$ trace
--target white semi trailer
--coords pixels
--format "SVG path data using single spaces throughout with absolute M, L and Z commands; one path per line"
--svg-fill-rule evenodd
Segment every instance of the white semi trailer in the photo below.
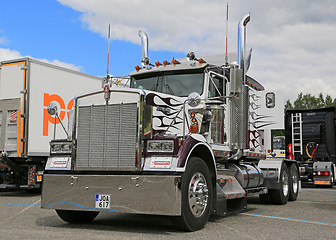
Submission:
M 68 69 L 29 58 L 22 58 L 0 62 L 0 188 L 40 188 L 42 182 L 44 167 L 50 152 L 49 142 L 54 136 L 54 127 L 61 128 L 59 120 L 54 118 L 49 115 L 47 111 L 48 105 L 52 102 L 58 106 L 58 112 L 60 120 L 67 124 L 69 112 L 72 108 L 74 103 L 74 96 L 92 89 L 101 89 L 101 78 Z M 66 137 L 64 131 L 57 131 L 56 138 L 62 138 Z
M 265 91 L 262 85 L 247 75 L 249 57 L 245 57 L 245 28 L 250 19 L 249 14 L 240 21 L 238 31 L 239 35 L 238 64 L 214 65 L 204 59 L 197 59 L 193 51 L 187 55 L 188 61 L 174 59 L 170 62 L 150 64 L 147 53 L 148 49 L 147 35 L 140 30 L 139 34 L 143 43 L 142 67 L 137 66 L 135 71 L 130 73 L 130 88 L 112 88 L 107 84 L 102 90 L 75 97 L 73 139 L 69 141 L 60 139 L 51 142 L 51 153 L 46 166 L 41 207 L 47 209 L 55 209 L 58 215 L 64 220 L 71 223 L 90 222 L 102 211 L 166 215 L 171 217 L 177 226 L 189 231 L 193 231 L 203 228 L 207 222 L 210 214 L 226 215 L 227 213 L 246 209 L 247 195 L 259 194 L 261 201 L 282 204 L 297 199 L 300 183 L 297 161 L 285 159 L 266 159 L 266 152 L 263 146 L 263 132 L 265 128 L 283 129 L 283 116 L 276 115 L 282 112 L 283 102 L 278 100 L 276 93 Z M 71 150 L 66 152 L 59 151 L 62 145 Z

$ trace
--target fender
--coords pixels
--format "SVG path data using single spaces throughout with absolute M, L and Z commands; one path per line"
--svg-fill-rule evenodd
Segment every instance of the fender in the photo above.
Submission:
M 185 171 L 188 161 L 193 153 L 195 153 L 196 150 L 201 147 L 205 149 L 207 150 L 201 152 L 205 155 L 208 156 L 207 159 L 202 159 L 207 162 L 212 164 L 214 168 L 214 169 L 216 173 L 216 169 L 215 158 L 211 148 L 202 135 L 198 134 L 193 134 L 189 136 L 188 136 L 186 140 L 183 143 L 178 152 L 178 161 L 177 165 L 178 171 Z
M 264 184 L 267 188 L 272 189 L 279 189 L 280 187 L 280 175 L 282 163 L 286 163 L 287 167 L 291 164 L 296 164 L 298 163 L 294 160 L 284 159 L 267 159 L 263 160 L 259 160 L 258 167 L 262 170 L 264 177 Z

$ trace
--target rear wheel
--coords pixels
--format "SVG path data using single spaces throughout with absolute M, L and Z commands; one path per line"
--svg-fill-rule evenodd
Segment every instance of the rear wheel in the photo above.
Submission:
M 294 201 L 297 199 L 299 188 L 299 176 L 298 169 L 296 164 L 291 164 L 289 167 L 288 171 L 289 175 L 289 201 Z
M 280 174 L 280 188 L 278 189 L 274 189 L 270 190 L 270 194 L 272 199 L 273 204 L 284 205 L 288 202 L 289 194 L 289 175 L 287 167 L 285 163 L 282 163 Z
M 181 189 L 182 193 L 181 216 L 174 219 L 174 224 L 178 227 L 184 230 L 189 231 L 194 231 L 202 229 L 208 221 L 210 213 L 212 208 L 213 196 L 213 190 L 211 180 L 210 172 L 205 162 L 201 158 L 192 157 L 189 161 L 182 179 Z
M 66 210 L 56 210 L 56 212 L 60 218 L 66 222 L 71 223 L 88 223 L 92 221 L 99 213 L 99 212 L 88 211 L 84 211 Z

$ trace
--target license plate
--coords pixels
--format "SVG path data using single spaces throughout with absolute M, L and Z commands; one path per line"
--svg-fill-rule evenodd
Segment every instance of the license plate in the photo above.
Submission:
M 110 207 L 110 205 L 111 195 L 100 194 L 96 194 L 96 199 L 95 206 L 96 208 L 105 209 L 109 209 Z

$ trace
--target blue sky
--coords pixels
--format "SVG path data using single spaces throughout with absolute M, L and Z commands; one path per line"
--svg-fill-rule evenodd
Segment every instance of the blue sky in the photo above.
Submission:
M 110 73 L 116 76 L 126 75 L 140 64 L 141 56 L 140 40 L 137 33 L 141 29 L 147 32 L 149 39 L 149 57 L 152 62 L 182 58 L 190 51 L 195 51 L 196 56 L 225 54 L 225 35 L 226 1 L 220 0 L 172 0 L 168 1 L 158 0 L 29 0 L 2 0 L 0 19 L 0 61 L 15 58 L 28 56 L 98 76 L 106 75 L 107 53 L 107 36 L 108 22 L 111 21 L 110 68 Z M 336 4 L 334 0 L 313 1 L 299 0 L 294 1 L 288 0 L 279 1 L 257 0 L 246 1 L 242 0 L 231 0 L 229 4 L 229 52 L 236 52 L 237 23 L 246 13 L 251 12 L 251 21 L 248 25 L 247 38 L 248 48 L 253 47 L 251 66 L 248 74 L 261 82 L 269 90 L 283 90 L 286 98 L 295 99 L 300 92 L 317 95 L 321 92 L 336 98 L 335 64 L 336 60 L 336 20 L 335 16 Z
M 20 52 L 21 56 L 30 56 L 37 59 L 46 59 L 50 61 L 57 60 L 77 66 L 83 72 L 98 76 L 102 76 L 106 74 L 107 62 L 107 43 L 108 21 L 102 24 L 106 25 L 106 37 L 99 34 L 88 29 L 88 25 L 80 21 L 81 13 L 61 4 L 56 1 L 35 0 L 29 1 L 23 1 L 11 0 L 4 3 L 0 16 L 0 37 L 3 36 L 4 40 L 0 43 L 0 47 L 12 49 Z M 141 58 L 141 46 L 128 41 L 112 40 L 110 43 L 110 73 L 116 76 L 128 75 L 129 72 L 134 70 L 134 66 L 139 65 Z M 150 51 L 150 56 L 161 61 L 178 57 L 184 57 L 185 53 L 166 51 Z M 137 37 L 137 31 L 133 33 Z

